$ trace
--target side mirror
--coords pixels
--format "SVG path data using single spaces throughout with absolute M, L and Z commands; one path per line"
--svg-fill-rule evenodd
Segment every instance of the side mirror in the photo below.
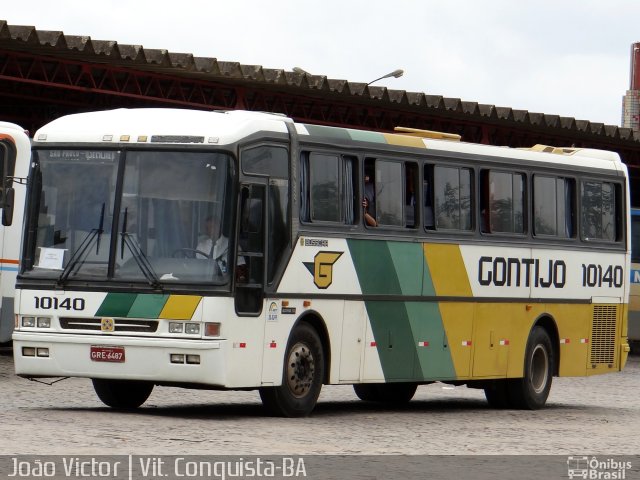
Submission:
M 10 226 L 12 223 L 14 208 L 14 202 L 15 192 L 13 188 L 10 187 L 5 189 L 4 193 L 2 215 L 2 226 Z

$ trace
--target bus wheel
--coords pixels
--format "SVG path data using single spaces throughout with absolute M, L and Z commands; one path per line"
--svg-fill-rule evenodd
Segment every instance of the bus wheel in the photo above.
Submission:
M 277 387 L 264 387 L 260 389 L 260 394 L 263 404 L 270 413 L 274 415 L 288 417 L 300 417 L 309 415 L 315 407 L 321 389 L 324 376 L 324 354 L 321 341 L 315 329 L 308 324 L 303 322 L 294 328 L 289 339 L 285 355 L 282 384 Z
M 484 389 L 485 396 L 490 407 L 497 409 L 505 409 L 510 406 L 508 394 L 508 385 L 507 380 L 492 380 Z
M 545 404 L 549 394 L 552 382 L 554 367 L 554 361 L 552 343 L 548 334 L 544 328 L 537 326 L 532 329 L 527 342 L 523 378 L 508 380 L 508 397 L 513 408 L 532 410 L 542 408 Z
M 139 381 L 117 380 L 92 379 L 95 392 L 101 401 L 106 405 L 115 409 L 128 410 L 134 409 L 140 406 L 147 400 L 153 389 L 154 383 Z
M 377 384 L 354 384 L 353 387 L 355 393 L 360 400 L 365 401 L 378 401 L 378 397 Z
M 354 391 L 359 398 L 364 401 L 369 401 L 395 404 L 408 403 L 413 397 L 417 388 L 417 383 L 412 383 L 399 382 L 395 383 L 363 384 L 353 384 Z

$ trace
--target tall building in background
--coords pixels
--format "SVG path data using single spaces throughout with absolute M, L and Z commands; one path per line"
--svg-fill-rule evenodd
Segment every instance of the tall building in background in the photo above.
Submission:
M 630 88 L 626 93 L 623 100 L 622 127 L 630 128 L 635 132 L 640 132 L 640 42 L 633 44 L 631 48 Z

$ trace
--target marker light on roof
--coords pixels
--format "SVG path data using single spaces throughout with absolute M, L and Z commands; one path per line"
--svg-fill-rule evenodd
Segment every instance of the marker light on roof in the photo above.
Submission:
M 103 141 L 112 141 L 113 139 L 113 135 L 104 135 L 103 137 Z

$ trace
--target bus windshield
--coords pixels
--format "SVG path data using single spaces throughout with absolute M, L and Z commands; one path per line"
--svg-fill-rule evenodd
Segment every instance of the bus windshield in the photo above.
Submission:
M 36 187 L 32 199 L 35 205 L 28 221 L 31 234 L 26 257 L 23 275 L 55 279 L 60 285 L 69 280 L 102 281 L 108 279 L 131 282 L 144 282 L 156 287 L 168 283 L 202 283 L 223 284 L 228 282 L 230 215 L 224 201 L 229 189 L 229 156 L 223 153 L 201 152 L 88 150 L 39 150 L 36 155 L 37 162 L 33 182 Z

